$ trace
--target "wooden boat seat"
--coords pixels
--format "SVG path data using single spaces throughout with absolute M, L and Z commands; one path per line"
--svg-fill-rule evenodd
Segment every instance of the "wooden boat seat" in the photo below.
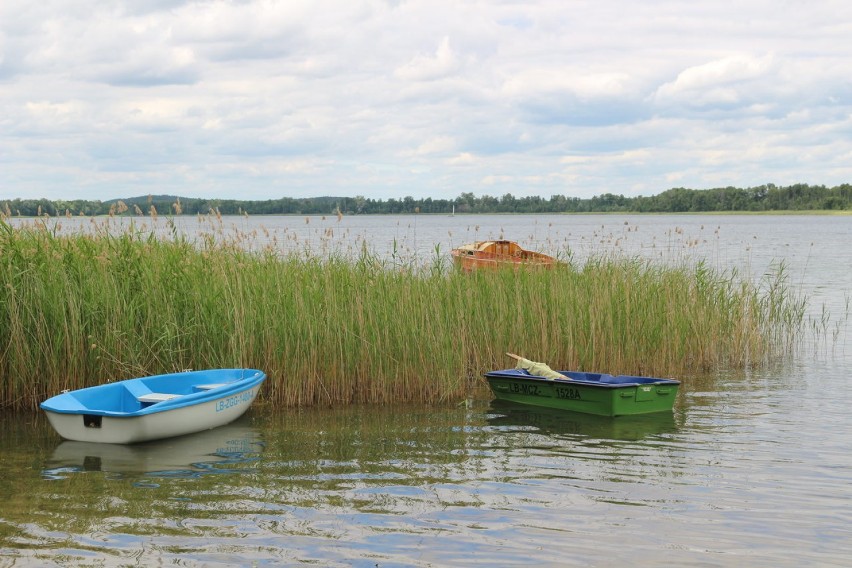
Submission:
M 165 393 L 156 393 L 152 392 L 147 394 L 136 397 L 141 403 L 146 404 L 152 404 L 173 399 L 182 395 L 177 394 Z

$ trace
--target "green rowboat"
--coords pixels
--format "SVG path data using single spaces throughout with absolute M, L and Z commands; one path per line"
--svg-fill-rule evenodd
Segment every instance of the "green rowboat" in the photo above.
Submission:
M 484 373 L 489 385 L 497 399 L 538 406 L 604 416 L 619 416 L 671 411 L 681 381 L 660 378 L 567 371 L 558 371 L 567 378 L 548 379 L 542 376 L 534 375 L 523 369 L 507 369 Z

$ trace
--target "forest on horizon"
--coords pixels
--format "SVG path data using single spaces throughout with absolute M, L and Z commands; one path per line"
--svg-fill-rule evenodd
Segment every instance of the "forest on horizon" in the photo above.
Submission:
M 787 186 L 766 185 L 747 188 L 727 187 L 701 190 L 682 188 L 673 188 L 653 196 L 628 197 L 607 193 L 589 198 L 568 197 L 564 195 L 515 197 L 510 193 L 497 197 L 464 193 L 453 199 L 414 198 L 409 196 L 399 199 L 373 199 L 362 196 L 293 198 L 289 197 L 267 200 L 244 200 L 189 198 L 165 195 L 152 195 L 104 201 L 80 200 L 16 199 L 0 200 L 0 215 L 30 217 L 47 215 L 52 217 L 71 215 L 97 216 L 102 215 L 178 215 L 182 214 L 259 215 L 335 215 L 382 214 L 519 213 L 644 213 L 852 210 L 852 185 L 844 184 L 830 188 L 823 185 L 798 184 Z

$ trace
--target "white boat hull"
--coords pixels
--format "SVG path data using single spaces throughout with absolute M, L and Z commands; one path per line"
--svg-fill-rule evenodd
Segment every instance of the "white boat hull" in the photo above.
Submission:
M 98 427 L 87 425 L 86 415 L 62 413 L 45 410 L 46 414 L 51 424 L 61 437 L 68 440 L 105 443 L 128 444 L 184 435 L 206 430 L 227 424 L 242 416 L 248 409 L 258 393 L 259 385 L 241 391 L 228 393 L 227 395 L 196 404 L 138 416 L 123 417 L 119 416 L 99 416 Z

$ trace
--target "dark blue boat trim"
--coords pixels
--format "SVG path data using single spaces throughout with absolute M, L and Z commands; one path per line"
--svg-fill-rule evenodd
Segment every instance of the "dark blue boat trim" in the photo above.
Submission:
M 615 389 L 627 386 L 648 385 L 679 385 L 680 381 L 673 379 L 624 375 L 614 376 L 610 374 L 580 372 L 576 371 L 557 371 L 560 373 L 569 376 L 571 379 L 550 379 L 536 375 L 532 375 L 525 370 L 519 369 L 504 369 L 485 373 L 485 378 L 522 380 L 537 382 L 573 384 L 605 389 Z

